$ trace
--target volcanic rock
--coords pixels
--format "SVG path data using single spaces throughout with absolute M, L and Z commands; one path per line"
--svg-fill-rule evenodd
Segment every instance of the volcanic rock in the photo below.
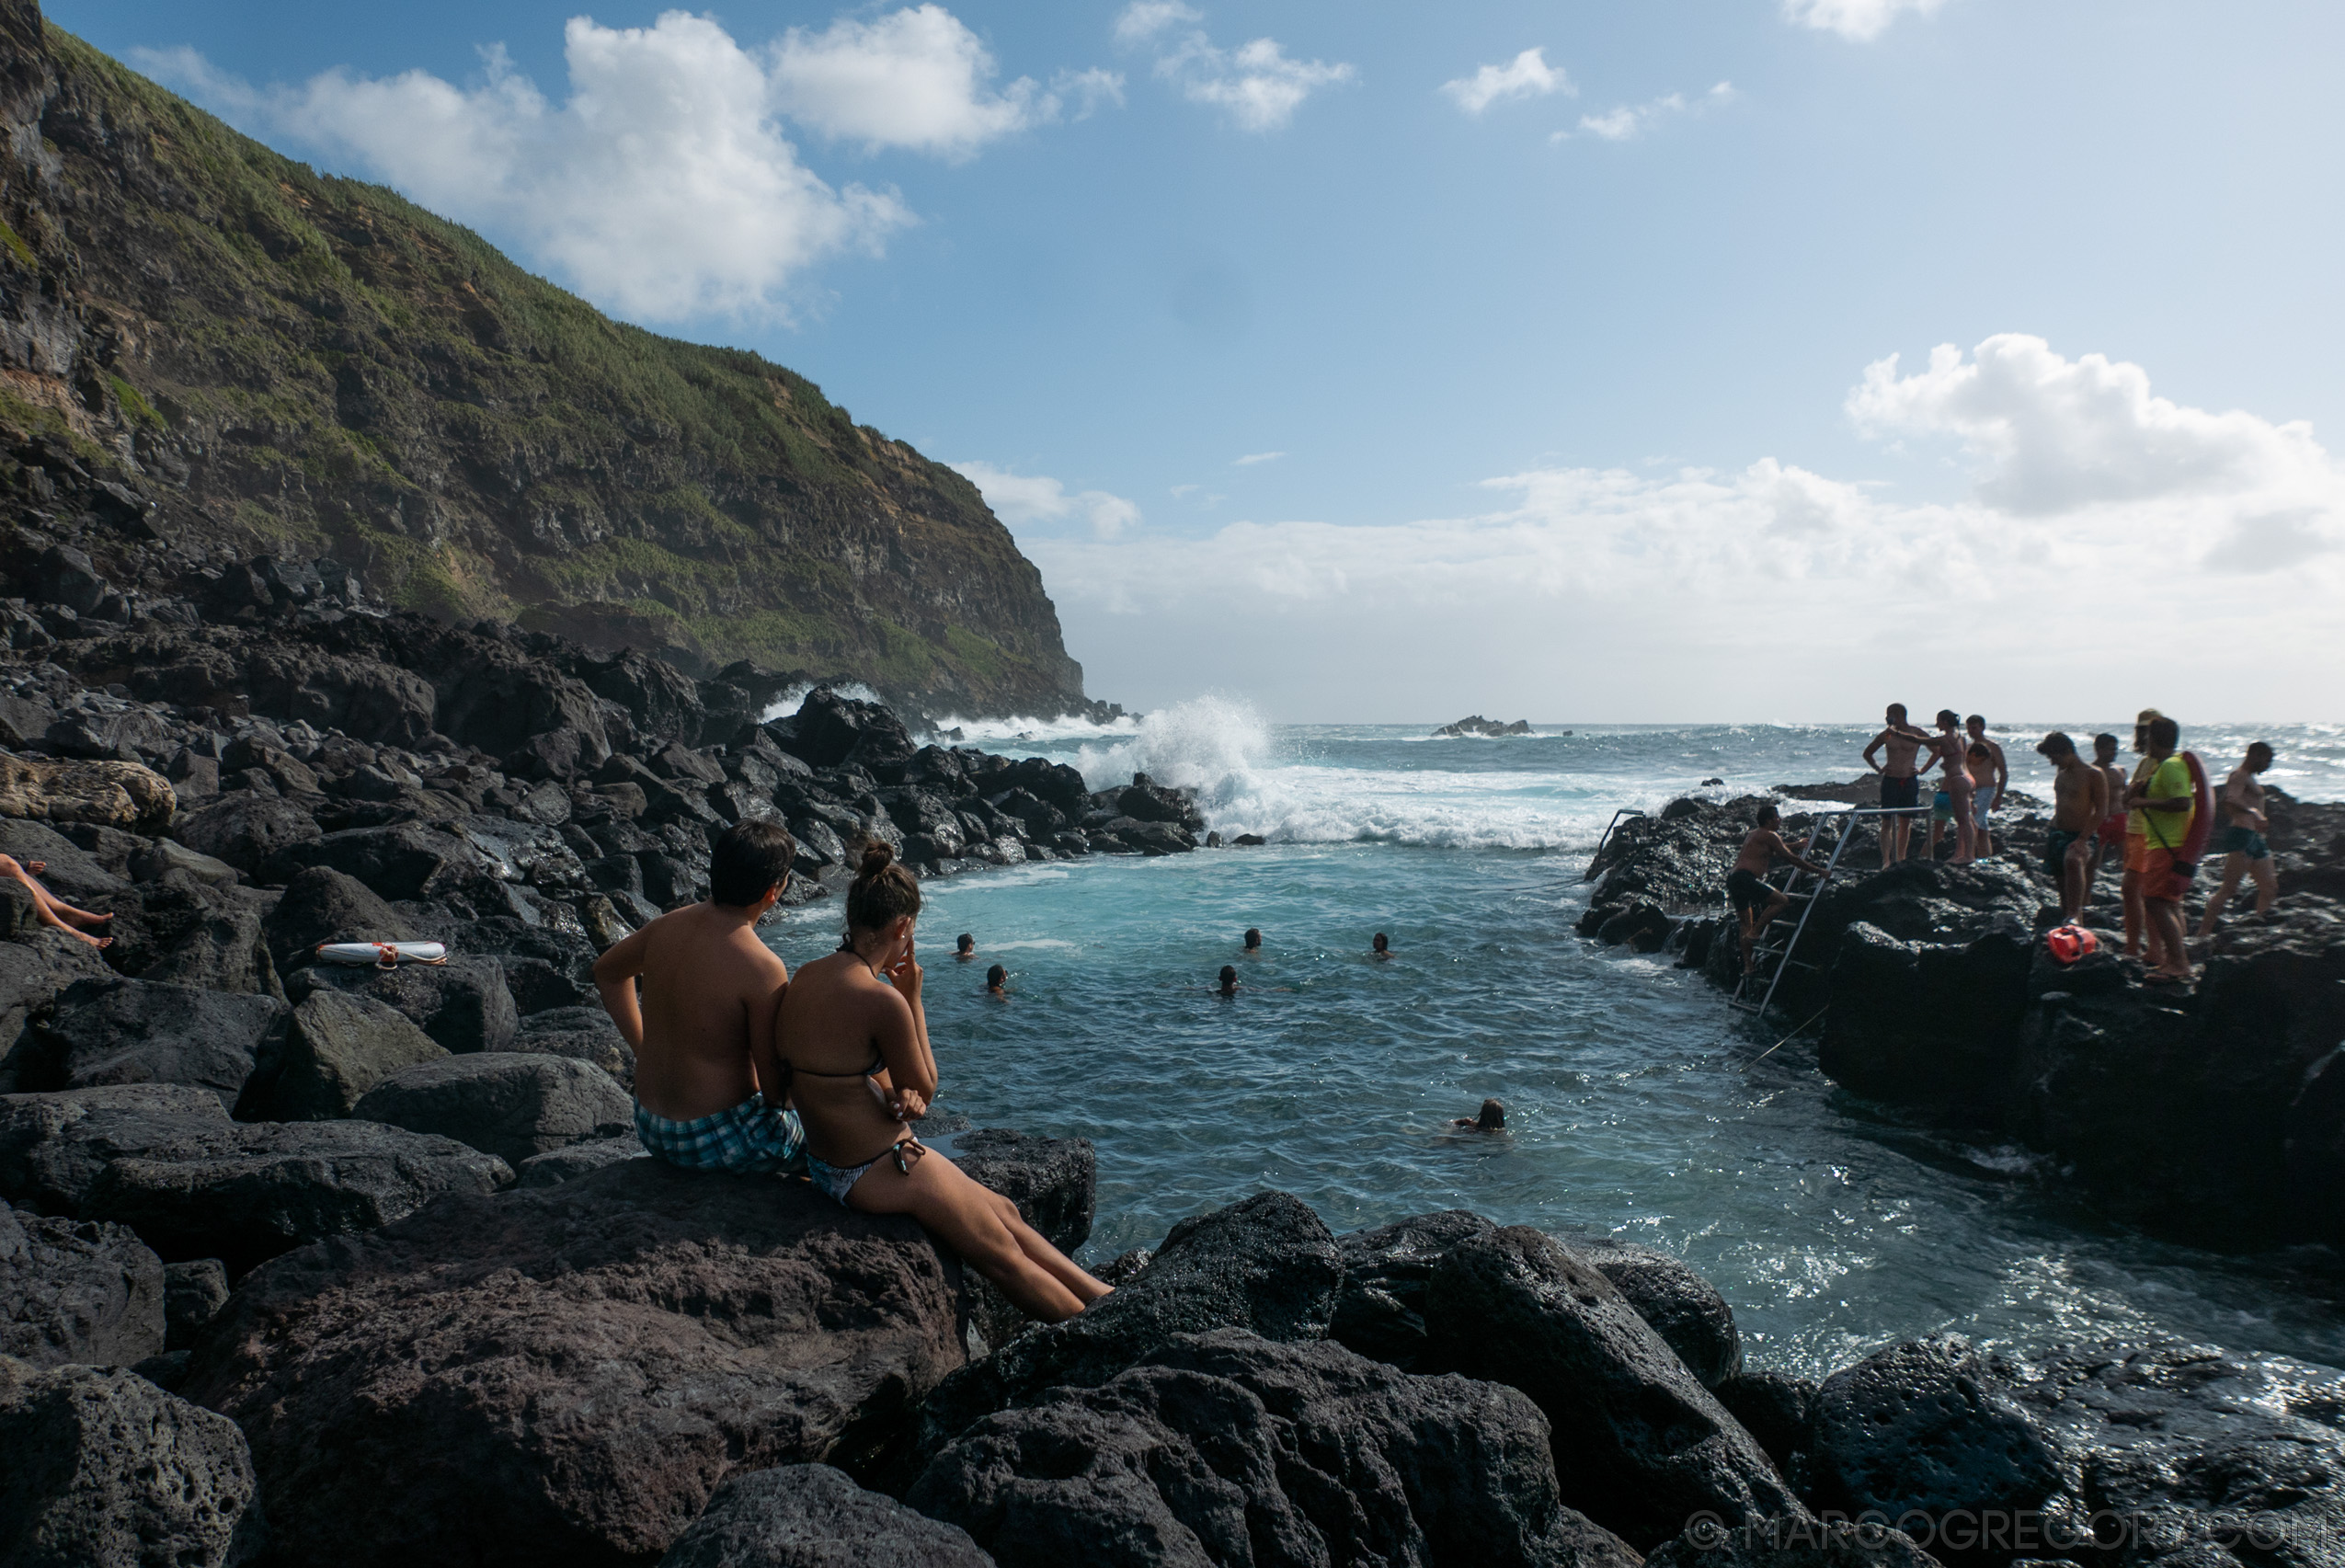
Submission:
M 964 1529 L 925 1516 L 889 1497 L 859 1488 L 843 1471 L 827 1465 L 785 1465 L 735 1476 L 719 1486 L 704 1514 L 688 1528 L 660 1561 L 659 1568 L 856 1568 L 863 1563 L 885 1563 L 889 1568 L 993 1568 L 994 1559 L 976 1546 Z
M 1574 1239 L 1568 1243 L 1622 1295 L 1630 1306 L 1674 1352 L 1702 1385 L 1714 1392 L 1741 1368 L 1742 1354 L 1739 1335 L 1729 1304 L 1706 1277 L 1674 1255 L 1645 1247 L 1606 1240 Z
M 230 1295 L 225 1267 L 219 1259 L 202 1259 L 164 1265 L 166 1349 L 174 1352 L 189 1350 L 203 1328 L 217 1315 Z
M 633 1132 L 576 1142 L 527 1159 L 515 1167 L 520 1187 L 539 1187 L 558 1185 L 625 1160 L 643 1157 L 647 1153 Z
M 1827 1378 L 1816 1395 L 1812 1414 L 1811 1476 L 1821 1504 L 1859 1514 L 1872 1510 L 1893 1521 L 1912 1512 L 1941 1518 L 1957 1511 L 2013 1513 L 2040 1509 L 2058 1490 L 2061 1479 L 2054 1451 L 2029 1414 L 2002 1391 L 1996 1377 L 1965 1340 L 1951 1337 L 1905 1342 Z
M 166 1338 L 164 1265 L 132 1232 L 114 1225 L 84 1223 L 17 1210 L 0 1200 L 0 1353 L 37 1368 L 69 1363 L 126 1365 L 164 1350 Z
M 280 797 L 239 790 L 176 820 L 170 831 L 179 843 L 257 878 L 292 847 L 318 841 L 323 833 L 315 819 L 299 806 Z
M 177 805 L 169 782 L 148 767 L 124 761 L 49 761 L 0 750 L 0 816 L 61 822 L 82 822 L 151 832 L 169 822 Z
M 257 1519 L 246 1515 L 254 1494 L 254 1474 L 246 1440 L 234 1423 L 174 1396 L 132 1372 L 65 1365 L 43 1371 L 0 1355 L 0 1450 L 9 1460 L 0 1467 L 0 1562 L 44 1568 L 221 1568 L 250 1560 L 261 1539 Z
M 52 1015 L 39 1028 L 61 1080 L 54 1087 L 74 1089 L 129 1083 L 176 1083 L 208 1089 L 227 1107 L 234 1105 L 263 1047 L 283 1030 L 289 1009 L 274 998 L 128 979 L 78 980 L 57 999 Z
M 1034 1328 L 944 1381 L 921 1409 L 919 1454 L 924 1459 L 987 1413 L 1030 1403 L 1054 1386 L 1096 1387 L 1176 1335 L 1237 1326 L 1277 1341 L 1315 1339 L 1325 1335 L 1344 1271 L 1334 1240 L 1310 1207 L 1285 1193 L 1268 1192 L 1175 1225 L 1145 1274 L 1070 1320 Z
M 449 1053 L 395 1008 L 371 997 L 322 989 L 312 991 L 292 1011 L 281 1040 L 264 1044 L 234 1111 L 239 1119 L 291 1122 L 345 1118 L 353 1115 L 360 1098 L 389 1074 L 417 1064 L 448 1058 Z
M 1385 1226 L 1348 1233 L 1338 1239 L 1345 1275 L 1329 1331 L 1330 1336 L 1358 1353 L 1408 1370 L 1417 1370 L 1425 1347 L 1424 1293 L 1438 1258 L 1459 1241 L 1488 1234 L 1496 1229 L 1493 1221 L 1470 1211 L 1452 1210 L 1411 1218 Z
M 632 1099 L 607 1073 L 589 1064 L 560 1057 L 510 1052 L 493 1052 L 421 1061 L 387 1073 L 357 1102 L 352 1116 L 455 1139 L 517 1166 L 527 1159 L 583 1140 L 617 1137 L 632 1127 Z
M 310 1247 L 275 1261 L 246 1280 L 201 1341 L 182 1387 L 248 1433 L 271 1526 L 288 1558 L 371 1566 L 491 1560 L 517 1566 L 643 1563 L 668 1549 L 732 1474 L 813 1460 L 852 1466 L 891 1440 L 918 1400 L 964 1355 L 955 1322 L 957 1270 L 909 1219 L 846 1211 L 801 1183 L 682 1171 L 656 1160 L 631 1160 L 548 1189 L 452 1198 L 374 1233 Z
M 443 1048 L 458 1054 L 504 1050 L 510 1046 L 518 1028 L 518 1012 L 500 967 L 490 959 L 462 955 L 439 965 L 404 965 L 386 970 L 374 966 L 315 965 L 299 973 L 288 989 L 288 996 L 297 1002 L 317 989 L 331 989 L 383 1001 L 404 1014 Z
M 1757 1445 L 1714 1400 L 1668 1346 L 1603 1276 L 1542 1232 L 1515 1226 L 1462 1241 L 1441 1256 L 1426 1290 L 1429 1364 L 1521 1388 L 1546 1412 L 1552 1425 L 1564 1500 L 1643 1550 L 1671 1539 L 1699 1512 L 1713 1514 L 1730 1525 L 1803 1511 Z
M 1544 1564 L 1631 1568 L 1637 1554 L 1560 1502 L 1544 1419 L 1521 1394 L 1458 1377 L 1413 1377 L 1332 1344 L 1272 1344 L 1241 1329 L 1176 1336 L 1099 1388 L 1055 1388 L 1035 1404 L 986 1416 L 937 1456 L 907 1495 L 914 1508 L 960 1526 L 1002 1561 L 1042 1567 L 1241 1562 L 1291 1568 L 1333 1562 Z

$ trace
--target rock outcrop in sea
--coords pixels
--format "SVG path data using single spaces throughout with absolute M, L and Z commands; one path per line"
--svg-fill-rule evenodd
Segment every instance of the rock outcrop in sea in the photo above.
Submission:
M 2156 1232 L 2221 1249 L 2259 1249 L 2298 1242 L 2345 1242 L 2345 807 L 2296 802 L 2273 790 L 2270 815 L 2283 897 L 2269 916 L 2235 904 L 2188 990 L 2146 982 L 2142 964 L 2123 958 L 2116 870 L 2105 867 L 2085 915 L 2099 951 L 2072 965 L 2057 961 L 2041 937 L 2060 921 L 2056 890 L 2040 866 L 2045 818 L 2034 813 L 1996 822 L 1998 855 L 1962 866 L 1915 857 L 1883 872 L 1870 829 L 1860 829 L 1833 882 L 1813 903 L 1772 1013 L 1783 1028 L 1815 1020 L 1819 1068 L 1855 1093 L 1957 1127 L 1992 1131 L 2048 1153 L 2110 1214 Z M 1716 914 L 1727 872 L 1760 797 L 1715 804 L 1687 798 L 1619 825 L 1589 871 L 1600 879 L 1579 925 L 1584 935 L 1647 951 L 1675 950 L 1724 989 L 1735 985 L 1739 963 L 1733 920 Z M 1815 818 L 1790 815 L 1786 832 L 1803 834 Z M 2199 896 L 2213 884 L 2212 865 L 2199 877 Z

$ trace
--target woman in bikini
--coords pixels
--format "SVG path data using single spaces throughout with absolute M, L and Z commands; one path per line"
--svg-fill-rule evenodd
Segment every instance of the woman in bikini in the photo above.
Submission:
M 1014 1204 L 974 1182 L 947 1159 L 932 1157 L 905 1122 L 923 1116 L 938 1084 L 921 1001 L 922 971 L 913 956 L 913 931 L 922 900 L 917 883 L 884 842 L 868 847 L 846 898 L 847 933 L 840 951 L 798 968 L 777 1004 L 772 1064 L 760 1063 L 761 1075 L 773 1071 L 804 1121 L 810 1177 L 818 1187 L 843 1206 L 872 1214 L 908 1213 L 994 1283 L 1028 1316 L 1051 1322 L 1074 1316 L 1112 1288 L 1085 1273 L 1022 1219 Z
M 1941 787 L 1950 797 L 1950 818 L 1955 830 L 1956 853 L 1949 864 L 1962 864 L 1974 861 L 1976 829 L 1973 804 L 1973 778 L 1968 768 L 1968 738 L 1961 731 L 1961 717 L 1951 710 L 1941 710 L 1936 717 L 1941 733 L 1931 742 L 1937 761 L 1942 763 Z M 1931 847 L 1935 850 L 1935 831 Z

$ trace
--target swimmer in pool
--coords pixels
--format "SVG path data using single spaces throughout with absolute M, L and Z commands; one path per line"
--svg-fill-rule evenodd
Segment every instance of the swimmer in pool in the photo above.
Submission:
M 1502 1102 L 1493 1097 L 1483 1101 L 1477 1116 L 1454 1118 L 1451 1124 L 1452 1127 L 1462 1131 L 1489 1132 L 1505 1131 L 1504 1107 Z

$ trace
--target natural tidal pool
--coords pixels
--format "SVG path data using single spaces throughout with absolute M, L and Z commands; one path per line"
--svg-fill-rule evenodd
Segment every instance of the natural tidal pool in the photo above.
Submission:
M 1896 1120 L 1836 1089 L 1815 1071 L 1812 1047 L 1738 1027 L 1718 991 L 1664 962 L 1594 948 L 1574 934 L 1588 848 L 1615 805 L 1652 806 L 1710 775 L 1736 789 L 1854 773 L 1842 731 L 1631 731 L 1539 741 L 1419 743 L 1408 731 L 1243 729 L 1190 714 L 1182 735 L 981 738 L 982 745 L 1082 761 L 1096 785 L 1139 767 L 1200 788 L 1222 830 L 1268 832 L 1270 846 L 1174 857 L 1041 864 L 931 882 L 920 934 L 944 1106 L 989 1124 L 1096 1142 L 1099 1219 L 1087 1259 L 1156 1242 L 1179 1219 L 1272 1186 L 1303 1196 L 1337 1231 L 1456 1206 L 1507 1222 L 1651 1242 L 1685 1256 L 1726 1293 L 1756 1362 L 1817 1374 L 1909 1334 L 1953 1328 L 1983 1340 L 2027 1343 L 2158 1332 L 2345 1364 L 2345 1273 L 2324 1249 L 2240 1259 L 2175 1247 L 2108 1224 L 2024 1149 L 1974 1145 Z M 795 965 L 836 942 L 837 902 L 795 910 L 768 929 L 772 946 Z M 2317 796 L 2345 761 L 2345 737 L 2305 731 L 2287 738 L 2326 777 L 2282 783 Z M 1458 1136 L 1446 1126 L 1493 1094 L 1507 1104 L 1509 1134 Z M 985 995 L 982 973 L 998 961 L 1012 973 L 1007 1000 Z M 1243 990 L 1228 1001 L 1210 992 L 1222 964 L 1238 966 Z M 976 961 L 955 962 L 952 937 L 975 935 Z M 1265 933 L 1260 956 L 1239 953 L 1246 926 Z M 1391 961 L 1367 956 L 1378 930 L 1391 935 Z

